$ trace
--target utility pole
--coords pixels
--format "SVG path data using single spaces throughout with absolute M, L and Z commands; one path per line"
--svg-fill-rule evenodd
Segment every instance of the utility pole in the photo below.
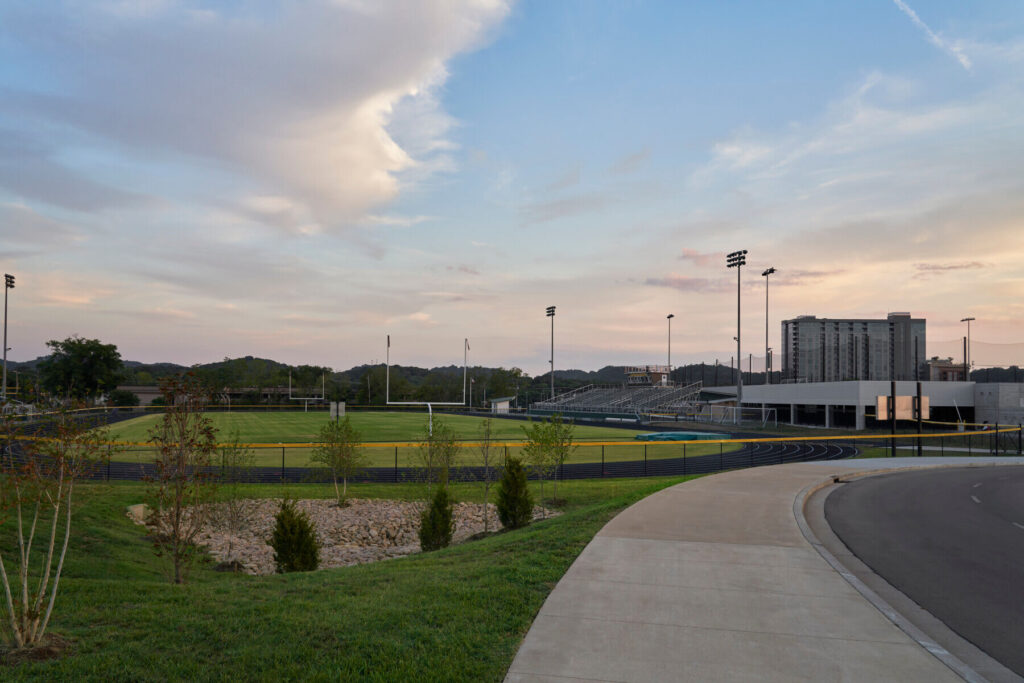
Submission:
M 551 318 L 551 355 L 550 359 L 551 377 L 551 399 L 553 400 L 555 396 L 555 390 L 554 385 L 555 381 L 553 356 L 554 350 L 554 319 L 556 307 L 554 306 L 549 306 L 546 310 L 546 316 Z
M 770 267 L 761 274 L 765 279 L 766 287 L 765 291 L 766 297 L 765 337 L 765 347 L 766 351 L 765 356 L 765 384 L 770 384 L 769 357 L 769 300 L 768 296 L 769 290 L 769 276 L 777 271 L 774 267 Z
M 669 379 L 671 379 L 671 373 L 672 369 L 671 362 L 671 321 L 674 317 L 674 314 L 667 314 L 668 328 L 668 365 Z
M 971 366 L 970 347 L 970 323 L 976 319 L 973 317 L 966 317 L 960 320 L 967 323 L 967 328 L 966 347 L 965 358 L 966 372 L 965 381 L 970 381 L 970 370 Z
M 8 290 L 14 288 L 15 284 L 15 277 L 9 274 L 5 274 L 5 294 L 4 317 L 3 344 L 3 359 L 2 382 L 2 400 L 6 403 L 7 395 L 7 353 L 8 349 L 7 342 L 8 294 Z
M 741 360 L 741 272 L 742 266 L 746 265 L 746 258 L 747 250 L 738 250 L 727 255 L 727 268 L 736 268 L 737 274 L 737 333 L 736 338 L 737 348 L 736 357 L 738 373 L 737 374 L 737 412 L 735 418 L 735 423 L 739 425 L 742 408 L 743 396 L 742 370 L 739 367 Z
M 463 402 L 466 403 L 467 374 L 468 368 L 468 351 L 470 348 L 468 342 L 468 338 L 464 338 L 464 372 L 463 395 Z M 470 392 L 470 406 L 472 405 L 471 398 L 471 389 Z

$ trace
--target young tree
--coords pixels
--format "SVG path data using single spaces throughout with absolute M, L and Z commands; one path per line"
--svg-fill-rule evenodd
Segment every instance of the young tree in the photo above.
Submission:
M 544 483 L 553 468 L 550 458 L 552 450 L 549 443 L 551 438 L 549 423 L 545 421 L 535 422 L 531 420 L 528 427 L 521 427 L 527 442 L 522 446 L 522 455 L 524 462 L 530 465 L 537 473 L 541 487 L 540 499 L 542 506 L 544 501 Z
M 573 431 L 574 427 L 572 422 L 563 421 L 561 414 L 552 414 L 547 421 L 531 422 L 529 427 L 521 427 L 527 440 L 523 448 L 524 458 L 536 467 L 541 477 L 543 500 L 543 481 L 547 478 L 553 478 L 553 497 L 557 502 L 557 480 L 556 475 L 559 469 L 575 450 Z
M 219 460 L 220 472 L 219 476 L 220 500 L 212 509 L 212 522 L 227 533 L 229 540 L 225 564 L 237 570 L 241 568 L 241 560 L 235 556 L 232 539 L 245 530 L 257 516 L 258 508 L 243 497 L 244 487 L 250 478 L 255 462 L 255 452 L 240 441 L 239 433 L 234 431 L 227 442 L 220 444 L 217 456 Z
M 363 455 L 361 434 L 351 423 L 348 414 L 341 421 L 329 421 L 320 428 L 318 437 L 320 444 L 311 452 L 311 464 L 320 466 L 330 471 L 334 485 L 338 507 L 342 506 L 347 495 L 347 479 L 353 476 L 363 467 L 365 459 Z M 339 492 L 338 479 L 342 479 L 342 487 Z
M 517 459 L 510 457 L 505 460 L 504 470 L 498 484 L 497 497 L 497 507 L 499 519 L 505 528 L 514 529 L 528 525 L 532 519 L 533 501 L 528 488 L 526 474 L 521 462 Z
M 3 451 L 0 455 L 0 526 L 14 520 L 14 532 L 3 536 L 16 541 L 16 548 L 0 550 L 0 581 L 4 590 L 5 634 L 9 646 L 16 649 L 39 646 L 44 636 L 52 614 L 71 534 L 72 500 L 76 482 L 88 474 L 109 455 L 106 430 L 91 430 L 87 422 L 77 419 L 69 411 L 61 410 L 55 414 L 48 439 L 20 440 L 14 417 L 4 417 L 2 427 Z M 40 562 L 36 556 L 37 551 L 42 557 Z
M 212 457 L 216 449 L 215 430 L 211 420 L 203 415 L 207 397 L 205 390 L 193 372 L 166 378 L 161 382 L 161 390 L 167 406 L 160 422 L 150 432 L 150 437 L 157 449 L 156 474 L 149 478 L 149 492 L 150 524 L 155 527 L 154 544 L 158 556 L 167 556 L 171 560 L 171 580 L 177 584 L 184 582 L 187 569 L 197 552 L 195 540 L 210 514 L 210 504 L 216 495 L 217 483 L 212 471 Z
M 493 426 L 491 418 L 486 418 L 481 422 L 479 435 L 480 443 L 478 448 L 479 460 L 483 467 L 484 509 L 484 531 L 486 534 L 489 530 L 489 491 L 491 483 L 493 479 L 493 474 L 491 462 L 493 458 L 493 453 L 492 434 Z
M 275 518 L 275 527 L 269 544 L 274 550 L 274 557 L 277 568 L 280 573 L 315 570 L 320 564 L 320 545 L 316 537 L 314 524 L 306 513 L 295 508 L 294 501 L 282 500 L 280 509 Z
M 454 531 L 453 502 L 446 486 L 441 485 L 437 490 L 429 506 L 421 513 L 421 523 L 419 531 L 419 538 L 422 551 L 426 552 L 443 548 L 450 545 Z
M 560 414 L 553 414 L 549 420 L 549 427 L 550 435 L 549 439 L 550 457 L 553 473 L 557 474 L 564 464 L 575 451 L 577 447 L 574 443 L 574 423 L 570 421 L 564 421 Z M 557 476 L 553 481 L 553 498 L 558 504 L 557 491 Z
M 445 421 L 439 418 L 433 418 L 433 432 L 425 424 L 423 436 L 417 451 L 417 457 L 425 475 L 429 495 L 435 483 L 445 487 L 448 483 L 450 471 L 455 464 L 459 448 L 456 439 L 456 432 Z
M 47 345 L 52 351 L 51 356 L 39 364 L 41 383 L 44 389 L 56 395 L 67 396 L 78 399 L 93 399 L 101 393 L 115 389 L 120 380 L 123 364 L 116 346 L 112 344 L 104 344 L 96 339 L 85 339 L 75 335 L 61 341 L 55 340 L 48 341 Z

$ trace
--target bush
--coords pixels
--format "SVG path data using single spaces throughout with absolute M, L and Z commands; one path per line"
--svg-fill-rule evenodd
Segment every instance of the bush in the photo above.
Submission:
M 426 552 L 443 548 L 450 545 L 454 529 L 453 512 L 453 501 L 446 487 L 440 486 L 428 508 L 422 512 L 419 534 L 421 549 Z
M 497 500 L 496 504 L 500 521 L 505 528 L 514 529 L 528 525 L 532 519 L 533 500 L 528 488 L 526 474 L 521 462 L 514 458 L 507 458 L 505 464 L 503 473 L 498 485 Z
M 107 404 L 112 406 L 121 407 L 129 407 L 138 406 L 140 401 L 137 395 L 129 391 L 121 389 L 116 389 L 111 391 L 107 395 Z
M 276 522 L 272 537 L 269 542 L 274 551 L 275 562 L 280 573 L 316 570 L 320 560 L 319 553 L 320 547 L 316 538 L 314 526 L 306 513 L 296 509 L 292 501 L 284 500 L 276 517 Z

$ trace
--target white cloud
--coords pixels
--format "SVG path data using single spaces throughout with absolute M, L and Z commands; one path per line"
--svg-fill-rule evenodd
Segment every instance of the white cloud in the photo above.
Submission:
M 932 30 L 925 22 L 921 20 L 915 11 L 911 8 L 902 0 L 892 0 L 903 13 L 907 15 L 916 26 L 923 31 L 930 42 L 937 47 L 953 56 L 965 69 L 970 70 L 972 66 L 971 60 L 964 52 L 960 43 L 951 43 L 943 38 Z
M 152 159 L 154 154 L 190 166 L 198 179 L 211 163 L 237 180 L 239 204 L 248 215 L 289 231 L 304 233 L 345 228 L 396 197 L 403 184 L 452 167 L 448 134 L 454 123 L 435 96 L 449 75 L 444 64 L 454 56 L 479 45 L 510 10 L 503 0 L 373 3 L 318 0 L 302 3 L 263 3 L 239 6 L 229 17 L 206 11 L 198 17 L 186 3 L 151 0 L 90 5 L 70 2 L 42 3 L 0 9 L 0 38 L 15 45 L 25 61 L 51 65 L 54 81 L 42 87 L 60 86 L 59 97 L 11 86 L 0 101 L 0 119 L 14 119 L 22 129 L 18 138 L 31 139 L 40 121 L 69 128 L 88 138 L 92 147 Z M 82 200 L 74 209 L 103 209 L 105 204 Z M 252 204 L 260 198 L 273 198 L 274 206 Z M 10 173 L 7 184 L 27 184 Z M 35 155 L 43 161 L 55 166 L 50 155 Z M 0 157 L 0 186 L 6 181 Z M 33 197 L 43 197 L 33 184 Z

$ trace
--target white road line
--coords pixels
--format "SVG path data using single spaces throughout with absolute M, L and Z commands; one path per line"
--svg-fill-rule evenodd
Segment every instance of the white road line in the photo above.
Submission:
M 1024 525 L 1021 524 L 1016 522 L 1012 522 L 1013 525 L 1023 530 L 1024 530 Z
M 976 488 L 982 485 L 982 484 L 980 481 L 979 483 L 975 483 L 973 486 L 973 488 Z
M 980 504 L 981 501 L 976 496 L 972 495 L 971 497 L 974 502 Z

